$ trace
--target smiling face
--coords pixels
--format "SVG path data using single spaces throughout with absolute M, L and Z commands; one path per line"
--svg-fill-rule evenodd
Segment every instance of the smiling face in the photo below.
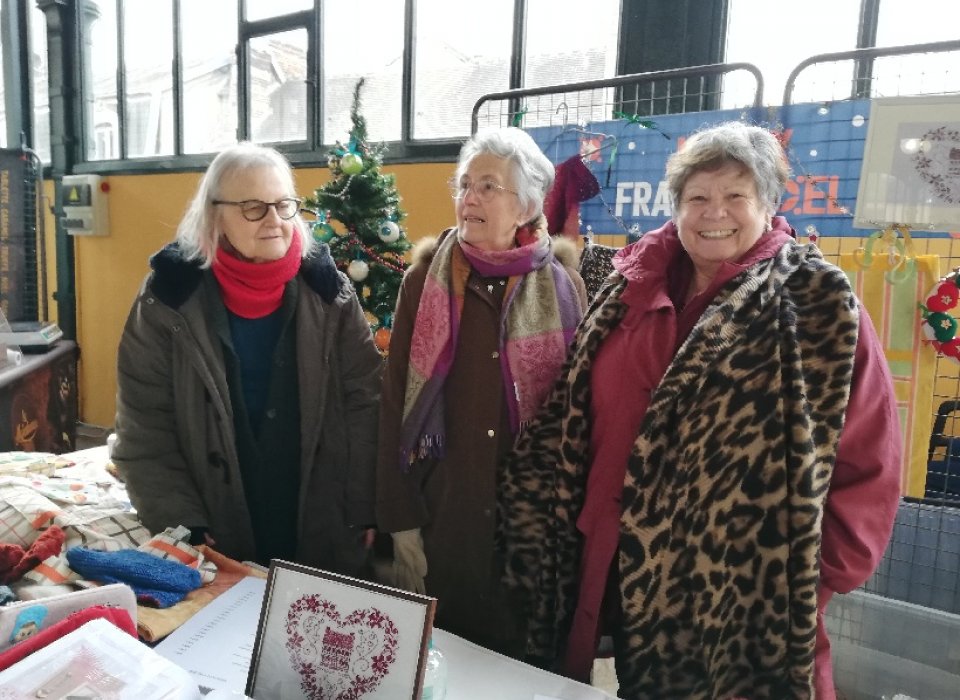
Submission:
M 478 186 L 463 190 L 463 196 L 454 200 L 457 222 L 463 240 L 478 248 L 490 251 L 514 248 L 517 228 L 526 222 L 533 213 L 522 210 L 517 195 L 513 192 L 495 188 L 490 191 L 490 198 L 485 201 L 477 192 Z M 459 176 L 459 186 L 489 181 L 507 190 L 517 190 L 511 161 L 488 153 L 482 153 L 475 156 Z
M 239 206 L 229 205 L 218 205 L 217 222 L 222 235 L 220 244 L 239 258 L 252 262 L 259 263 L 281 259 L 287 252 L 295 234 L 294 221 L 281 219 L 275 207 L 268 207 L 267 214 L 263 219 L 253 222 L 246 220 Z M 282 199 L 295 196 L 282 174 L 277 169 L 268 167 L 241 168 L 226 176 L 222 181 L 218 199 L 229 201 L 260 200 L 266 202 L 275 202 Z
M 749 250 L 763 234 L 769 221 L 766 207 L 760 202 L 754 182 L 748 171 L 736 163 L 728 163 L 717 169 L 696 172 L 688 178 L 682 190 L 675 219 L 681 243 L 691 258 L 698 276 L 705 279 L 712 279 L 722 263 L 736 260 Z

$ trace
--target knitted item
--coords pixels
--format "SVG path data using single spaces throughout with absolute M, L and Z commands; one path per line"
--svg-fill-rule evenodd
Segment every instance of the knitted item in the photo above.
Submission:
M 295 276 L 300 268 L 302 247 L 299 233 L 294 231 L 286 256 L 277 260 L 261 263 L 255 263 L 242 260 L 219 247 L 211 269 L 219 284 L 225 306 L 233 313 L 243 318 L 261 318 L 277 310 L 282 302 L 283 291 L 287 282 Z
M 50 557 L 60 555 L 65 539 L 65 532 L 59 526 L 51 526 L 43 532 L 25 552 L 17 545 L 3 545 L 3 552 L 0 556 L 0 583 L 10 583 L 18 580 L 25 574 Z M 15 557 L 15 549 L 19 549 L 21 554 L 18 561 L 11 566 L 6 565 Z
M 188 593 L 201 586 L 201 577 L 197 571 L 176 561 L 166 560 L 138 550 L 122 550 L 114 552 L 102 552 L 80 547 L 76 547 L 67 551 L 66 556 L 71 568 L 86 579 L 111 583 L 125 583 L 133 589 L 139 601 L 159 607 L 168 607 L 182 600 Z
M 0 543 L 0 581 L 7 581 L 7 575 L 22 560 L 25 550 L 21 546 L 16 544 Z
M 546 196 L 543 206 L 548 223 L 548 231 L 552 234 L 560 233 L 573 238 L 579 233 L 580 221 L 579 217 L 580 203 L 597 195 L 600 191 L 600 186 L 594 175 L 584 163 L 581 156 L 577 155 L 556 166 L 556 175 L 553 186 Z

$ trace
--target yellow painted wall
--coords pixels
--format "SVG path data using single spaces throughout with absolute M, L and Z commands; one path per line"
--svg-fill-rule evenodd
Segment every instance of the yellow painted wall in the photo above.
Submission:
M 200 178 L 200 173 L 115 175 L 105 178 L 110 184 L 109 200 L 111 236 L 75 239 L 78 341 L 81 351 L 79 374 L 80 420 L 96 425 L 112 426 L 114 421 L 116 381 L 116 349 L 130 305 L 147 271 L 149 256 L 173 238 L 179 219 Z M 388 165 L 383 171 L 394 174 L 407 218 L 403 224 L 412 240 L 437 233 L 454 222 L 453 208 L 445 186 L 454 166 L 450 163 Z M 960 265 L 960 238 L 942 239 L 914 239 L 918 254 L 939 254 L 942 275 Z M 936 397 L 960 396 L 960 365 L 951 361 L 938 361 Z M 49 306 L 51 320 L 56 320 L 56 305 L 51 296 L 56 286 L 53 217 L 47 216 L 47 241 Z M 835 261 L 840 253 L 851 252 L 862 245 L 863 239 L 822 236 L 819 243 L 827 259 Z M 308 195 L 329 179 L 326 167 L 296 170 L 297 187 L 300 194 Z M 596 236 L 596 242 L 611 245 L 624 245 L 623 236 Z M 52 187 L 45 183 L 46 196 L 52 197 Z
M 114 175 L 104 178 L 109 184 L 110 235 L 105 237 L 82 237 L 75 240 L 78 343 L 81 351 L 79 378 L 80 420 L 95 425 L 112 426 L 114 422 L 116 382 L 116 352 L 121 332 L 132 302 L 148 270 L 148 257 L 174 237 L 177 224 L 200 178 L 200 173 Z M 395 174 L 402 207 L 408 216 L 403 223 L 411 240 L 437 233 L 454 221 L 454 215 L 446 184 L 453 170 L 453 163 L 390 165 L 383 172 Z M 296 170 L 298 193 L 308 195 L 328 179 L 329 171 L 326 167 Z M 51 218 L 48 227 L 48 257 L 54 269 L 53 222 Z M 51 271 L 51 291 L 55 286 L 55 271 Z M 55 315 L 56 306 L 51 301 L 51 312 Z

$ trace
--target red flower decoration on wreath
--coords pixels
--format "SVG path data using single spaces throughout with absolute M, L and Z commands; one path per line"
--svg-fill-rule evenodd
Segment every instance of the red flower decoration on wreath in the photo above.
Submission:
M 960 268 L 945 276 L 927 296 L 924 303 L 918 303 L 922 316 L 922 330 L 927 342 L 938 352 L 960 364 L 960 337 L 958 337 L 958 319 L 949 312 L 960 304 Z
M 952 281 L 945 281 L 940 283 L 934 292 L 930 295 L 926 301 L 927 308 L 931 311 L 944 312 L 955 307 L 960 297 L 960 288 Z
M 941 343 L 939 348 L 940 352 L 958 362 L 960 362 L 960 338 L 955 338 L 942 344 Z

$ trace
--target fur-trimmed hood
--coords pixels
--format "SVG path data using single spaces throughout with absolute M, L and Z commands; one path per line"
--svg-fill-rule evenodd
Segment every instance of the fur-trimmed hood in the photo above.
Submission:
M 177 242 L 167 245 L 150 258 L 150 267 L 154 271 L 148 286 L 158 300 L 174 309 L 179 308 L 196 289 L 203 277 L 204 271 L 200 260 L 188 260 Z M 328 246 L 324 244 L 317 244 L 307 257 L 303 258 L 298 275 L 302 277 L 309 287 L 315 292 L 328 304 L 335 300 L 346 284 L 346 279 L 337 269 L 330 254 Z

